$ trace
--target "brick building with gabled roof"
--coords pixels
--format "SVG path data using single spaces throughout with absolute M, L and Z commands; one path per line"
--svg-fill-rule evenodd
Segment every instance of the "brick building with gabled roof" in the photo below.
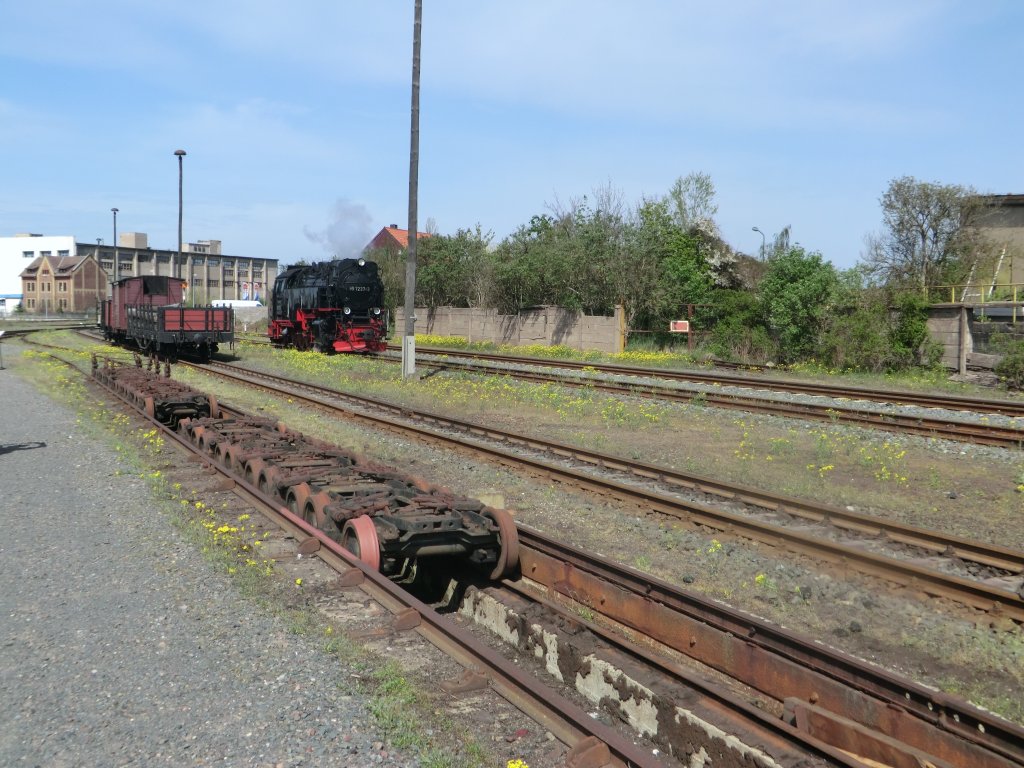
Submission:
M 21 273 L 23 307 L 27 313 L 57 313 L 61 312 L 78 313 L 96 311 L 99 303 L 107 294 L 108 277 L 92 254 L 79 255 L 46 255 L 35 258 Z
M 409 239 L 409 231 L 405 229 L 401 229 L 394 224 L 382 229 L 370 242 L 363 251 L 370 251 L 378 249 L 385 249 L 394 251 L 403 250 L 408 247 Z M 417 232 L 417 240 L 427 238 L 432 235 L 427 232 Z

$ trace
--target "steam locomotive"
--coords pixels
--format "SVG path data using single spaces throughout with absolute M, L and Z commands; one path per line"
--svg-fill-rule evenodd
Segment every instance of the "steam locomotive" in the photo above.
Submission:
M 335 260 L 307 265 L 290 267 L 276 277 L 270 307 L 268 334 L 272 344 L 304 350 L 311 349 L 326 353 L 343 352 L 369 353 L 382 351 L 386 348 L 387 314 L 384 308 L 384 289 L 376 263 L 360 258 Z

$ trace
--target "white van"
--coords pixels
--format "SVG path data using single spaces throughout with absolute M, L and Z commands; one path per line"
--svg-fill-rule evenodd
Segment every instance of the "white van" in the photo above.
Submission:
M 252 308 L 264 306 L 262 302 L 249 300 L 215 300 L 211 302 L 211 306 L 216 307 L 245 308 Z

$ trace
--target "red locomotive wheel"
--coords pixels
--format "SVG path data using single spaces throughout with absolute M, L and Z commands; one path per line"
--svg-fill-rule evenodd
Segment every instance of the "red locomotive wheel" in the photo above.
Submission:
M 218 401 L 214 395 L 208 395 L 208 403 L 211 418 L 217 419 L 221 417 L 221 413 Z
M 488 509 L 483 510 L 483 515 L 494 521 L 498 526 L 500 548 L 496 564 L 489 578 L 496 580 L 508 577 L 515 573 L 519 566 L 519 545 L 518 532 L 514 520 L 508 511 L 503 509 Z
M 380 545 L 376 530 L 371 518 L 365 514 L 346 522 L 342 532 L 341 545 L 373 570 L 380 570 Z

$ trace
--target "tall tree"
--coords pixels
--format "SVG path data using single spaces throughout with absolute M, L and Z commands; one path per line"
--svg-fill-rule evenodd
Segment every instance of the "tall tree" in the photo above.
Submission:
M 702 172 L 692 172 L 686 176 L 678 178 L 669 192 L 673 216 L 677 226 L 686 231 L 696 228 L 711 235 L 717 235 L 717 225 L 714 218 L 717 213 L 717 205 L 714 201 L 715 195 L 715 188 L 710 175 Z
M 918 181 L 912 177 L 906 176 L 892 181 L 880 201 L 882 207 L 884 228 L 882 234 L 868 237 L 865 265 L 870 276 L 891 286 L 914 286 L 925 296 L 930 285 L 957 282 L 964 279 L 979 260 L 986 257 L 987 251 L 982 246 L 975 226 L 981 209 L 979 198 L 973 188 Z

